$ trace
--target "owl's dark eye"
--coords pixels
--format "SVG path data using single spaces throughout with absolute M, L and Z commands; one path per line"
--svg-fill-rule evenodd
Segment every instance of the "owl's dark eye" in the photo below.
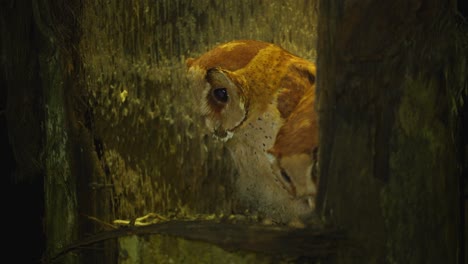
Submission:
M 222 103 L 227 103 L 229 96 L 227 91 L 226 88 L 217 88 L 212 90 L 213 97 L 219 102 Z

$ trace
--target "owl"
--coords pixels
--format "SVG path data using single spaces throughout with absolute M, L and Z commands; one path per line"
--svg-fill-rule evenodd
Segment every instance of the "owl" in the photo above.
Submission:
M 285 222 L 309 216 L 314 210 L 313 197 L 316 193 L 316 180 L 312 173 L 318 141 L 317 136 L 317 116 L 313 106 L 315 98 L 315 68 L 314 64 L 293 54 L 274 44 L 255 40 L 235 40 L 217 46 L 197 58 L 188 59 L 187 64 L 193 98 L 198 105 L 198 112 L 203 118 L 208 133 L 223 141 L 230 153 L 238 174 L 235 180 L 235 210 L 255 212 L 277 222 Z

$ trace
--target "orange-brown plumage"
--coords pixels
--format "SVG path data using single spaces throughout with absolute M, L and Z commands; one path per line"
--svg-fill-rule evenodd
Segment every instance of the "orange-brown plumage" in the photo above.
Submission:
M 188 59 L 189 74 L 193 83 L 192 88 L 195 102 L 199 104 L 200 114 L 205 118 L 207 130 L 225 141 L 239 174 L 236 183 L 236 194 L 245 208 L 262 213 L 278 221 L 287 221 L 300 216 L 309 215 L 313 210 L 308 199 L 304 195 L 309 194 L 308 190 L 296 187 L 294 181 L 284 188 L 285 181 L 281 178 L 282 162 L 286 165 L 286 169 L 296 176 L 299 185 L 305 182 L 310 186 L 308 179 L 302 179 L 301 168 L 309 166 L 309 160 L 302 157 L 296 161 L 294 154 L 306 153 L 310 147 L 318 143 L 316 135 L 307 136 L 307 132 L 315 132 L 316 128 L 315 112 L 313 107 L 315 95 L 315 67 L 313 63 L 292 54 L 280 47 L 270 43 L 252 40 L 235 40 L 218 46 L 194 59 Z
M 276 140 L 274 145 L 270 152 L 276 156 L 279 157 L 303 153 L 309 154 L 316 148 L 318 148 L 318 116 L 315 107 L 315 89 L 308 89 L 294 110 L 286 120 L 284 125 L 280 129 L 276 137 Z

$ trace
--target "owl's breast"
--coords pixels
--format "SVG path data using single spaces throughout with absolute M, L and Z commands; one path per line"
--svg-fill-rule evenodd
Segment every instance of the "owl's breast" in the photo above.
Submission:
M 276 135 L 283 124 L 284 120 L 278 113 L 276 106 L 273 102 L 264 112 L 253 111 L 249 112 L 249 116 L 243 124 L 233 132 L 233 136 L 228 142 L 229 148 L 234 149 L 238 148 L 246 151 L 248 153 L 236 153 L 236 155 L 250 155 L 257 156 L 266 154 L 267 150 L 273 146 Z
M 292 198 L 287 191 L 285 191 L 278 178 L 274 176 L 277 173 L 272 166 L 272 157 L 267 151 L 275 144 L 275 136 L 282 125 L 285 122 L 277 112 L 276 105 L 272 104 L 265 112 L 257 115 L 253 118 L 246 120 L 245 124 L 237 129 L 230 140 L 226 142 L 229 151 L 238 173 L 235 183 L 236 197 L 241 201 L 241 205 L 240 211 L 247 209 L 252 212 L 258 212 L 264 214 L 269 217 L 281 222 L 287 222 L 296 217 L 309 214 L 312 210 L 306 202 Z

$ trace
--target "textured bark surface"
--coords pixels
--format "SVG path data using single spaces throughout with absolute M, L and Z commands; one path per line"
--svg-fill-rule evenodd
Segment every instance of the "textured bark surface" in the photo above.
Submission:
M 77 178 L 80 174 L 74 164 L 73 148 L 77 145 L 74 137 L 72 113 L 73 107 L 68 97 L 73 94 L 73 89 L 77 79 L 77 70 L 74 66 L 72 44 L 76 35 L 76 28 L 73 24 L 75 17 L 70 12 L 80 12 L 71 1 L 67 3 L 61 2 L 50 3 L 46 1 L 34 1 L 32 5 L 32 15 L 35 29 L 38 35 L 36 44 L 37 50 L 38 71 L 41 78 L 40 85 L 43 97 L 42 110 L 44 114 L 42 159 L 44 172 L 44 227 L 46 239 L 46 250 L 44 257 L 55 254 L 68 244 L 77 239 L 80 232 L 78 216 L 80 212 L 77 188 Z M 80 263 L 80 257 L 75 255 L 69 255 L 62 258 L 61 263 Z M 57 12 L 65 6 L 70 8 L 66 11 Z
M 75 180 L 70 163 L 68 114 L 65 92 L 69 86 L 65 64 L 68 55 L 57 48 L 60 44 L 64 45 L 65 36 L 59 38 L 52 25 L 53 18 L 45 1 L 4 1 L 2 5 L 1 33 L 2 37 L 2 72 L 7 88 L 7 103 L 6 114 L 9 139 L 17 166 L 9 165 L 16 169 L 13 182 L 32 185 L 25 190 L 41 189 L 43 196 L 39 198 L 34 197 L 32 193 L 23 193 L 24 197 L 17 197 L 18 193 L 13 194 L 13 199 L 29 200 L 28 207 L 12 209 L 19 214 L 8 212 L 14 218 L 22 218 L 24 214 L 30 218 L 14 222 L 15 226 L 23 224 L 17 228 L 21 230 L 31 230 L 25 237 L 31 236 L 34 245 L 28 247 L 29 242 L 21 243 L 25 252 L 16 261 L 39 262 L 40 256 L 31 255 L 46 246 L 48 253 L 55 254 L 65 245 L 75 240 L 78 234 L 77 223 L 78 207 Z M 70 255 L 62 259 L 66 263 L 77 263 L 77 257 Z M 41 214 L 32 216 L 22 212 L 35 210 Z M 32 226 L 38 227 L 40 230 L 33 230 Z M 21 204 L 13 202 L 13 207 Z M 13 190 L 23 191 L 19 187 Z M 46 238 L 43 242 L 38 238 Z M 43 207 L 45 212 L 39 212 Z M 23 237 L 22 232 L 17 236 Z M 38 205 L 38 201 L 45 204 Z
M 447 3 L 440 1 L 370 1 L 321 1 L 319 13 L 318 71 L 319 109 L 321 120 L 321 146 L 320 161 L 322 210 L 327 220 L 347 230 L 355 246 L 339 253 L 338 263 L 456 263 L 458 242 L 458 180 L 460 175 L 458 155 L 459 151 L 456 115 L 452 101 L 466 83 L 466 44 L 457 29 L 454 17 Z

